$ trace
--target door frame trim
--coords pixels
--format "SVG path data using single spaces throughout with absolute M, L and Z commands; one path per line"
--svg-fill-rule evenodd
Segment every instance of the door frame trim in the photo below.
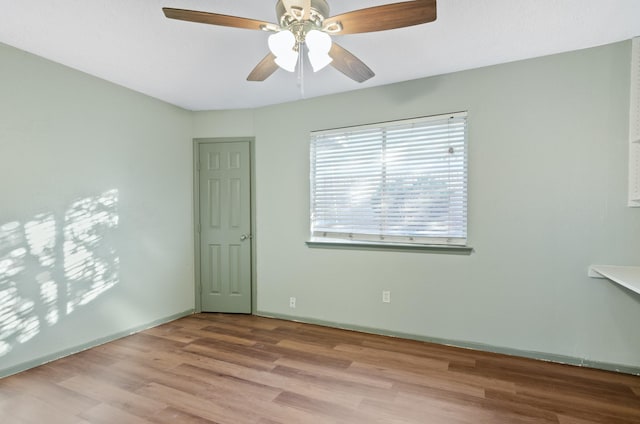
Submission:
M 200 206 L 199 173 L 198 165 L 200 158 L 200 146 L 204 144 L 242 142 L 249 142 L 250 166 L 250 204 L 251 252 L 251 314 L 255 314 L 257 310 L 257 267 L 256 242 L 257 236 L 255 220 L 256 215 L 255 170 L 255 137 L 224 137 L 220 138 L 193 138 L 193 201 L 194 263 L 195 279 L 194 283 L 195 301 L 195 313 L 202 312 L 202 304 L 201 293 L 202 287 L 200 263 L 201 254 L 200 243 L 200 233 L 197 228 L 200 222 Z

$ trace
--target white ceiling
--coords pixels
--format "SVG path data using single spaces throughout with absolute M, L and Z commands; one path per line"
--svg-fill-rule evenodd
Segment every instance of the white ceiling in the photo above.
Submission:
M 314 74 L 307 65 L 300 84 L 298 74 L 279 70 L 264 82 L 248 82 L 245 78 L 267 51 L 267 33 L 263 32 L 171 20 L 164 17 L 161 7 L 199 10 L 275 22 L 275 0 L 0 0 L 0 42 L 13 46 L 190 110 L 207 110 L 249 108 L 358 89 L 611 43 L 640 35 L 640 0 L 438 0 L 438 18 L 435 22 L 413 27 L 374 33 L 338 36 L 333 39 L 357 56 L 375 72 L 377 76 L 362 84 L 356 83 L 330 67 Z M 391 0 L 329 0 L 332 15 L 363 8 L 395 2 Z

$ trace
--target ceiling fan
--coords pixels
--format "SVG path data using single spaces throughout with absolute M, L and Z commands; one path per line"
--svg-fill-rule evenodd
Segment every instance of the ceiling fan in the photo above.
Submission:
M 315 72 L 330 64 L 339 71 L 355 81 L 364 82 L 376 74 L 358 58 L 332 40 L 331 35 L 353 34 L 380 31 L 418 25 L 436 20 L 436 0 L 417 0 L 394 3 L 357 10 L 330 17 L 327 0 L 278 0 L 276 4 L 277 24 L 246 18 L 199 11 L 170 8 L 162 8 L 167 18 L 215 25 L 273 32 L 268 41 L 270 51 L 251 72 L 246 79 L 250 81 L 263 81 L 275 72 L 279 67 L 291 72 L 295 70 L 297 62 L 301 60 L 301 51 L 303 44 L 307 48 L 309 60 Z

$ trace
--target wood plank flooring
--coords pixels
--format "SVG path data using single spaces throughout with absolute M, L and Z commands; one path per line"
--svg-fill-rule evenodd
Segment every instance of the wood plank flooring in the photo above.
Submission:
M 133 335 L 4 379 L 0 380 L 0 423 L 32 423 L 204 423 L 235 424 L 394 423 L 475 424 L 488 423 L 623 424 L 640 423 L 640 377 L 511 357 L 406 340 L 244 315 L 197 314 Z

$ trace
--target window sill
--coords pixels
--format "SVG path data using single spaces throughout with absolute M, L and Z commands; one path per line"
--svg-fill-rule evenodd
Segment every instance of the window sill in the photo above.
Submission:
M 469 246 L 464 246 L 424 244 L 383 243 L 356 241 L 352 241 L 336 239 L 312 239 L 304 243 L 310 248 L 340 249 L 353 250 L 367 250 L 390 251 L 412 251 L 428 253 L 443 254 L 469 255 L 473 252 L 473 248 Z

